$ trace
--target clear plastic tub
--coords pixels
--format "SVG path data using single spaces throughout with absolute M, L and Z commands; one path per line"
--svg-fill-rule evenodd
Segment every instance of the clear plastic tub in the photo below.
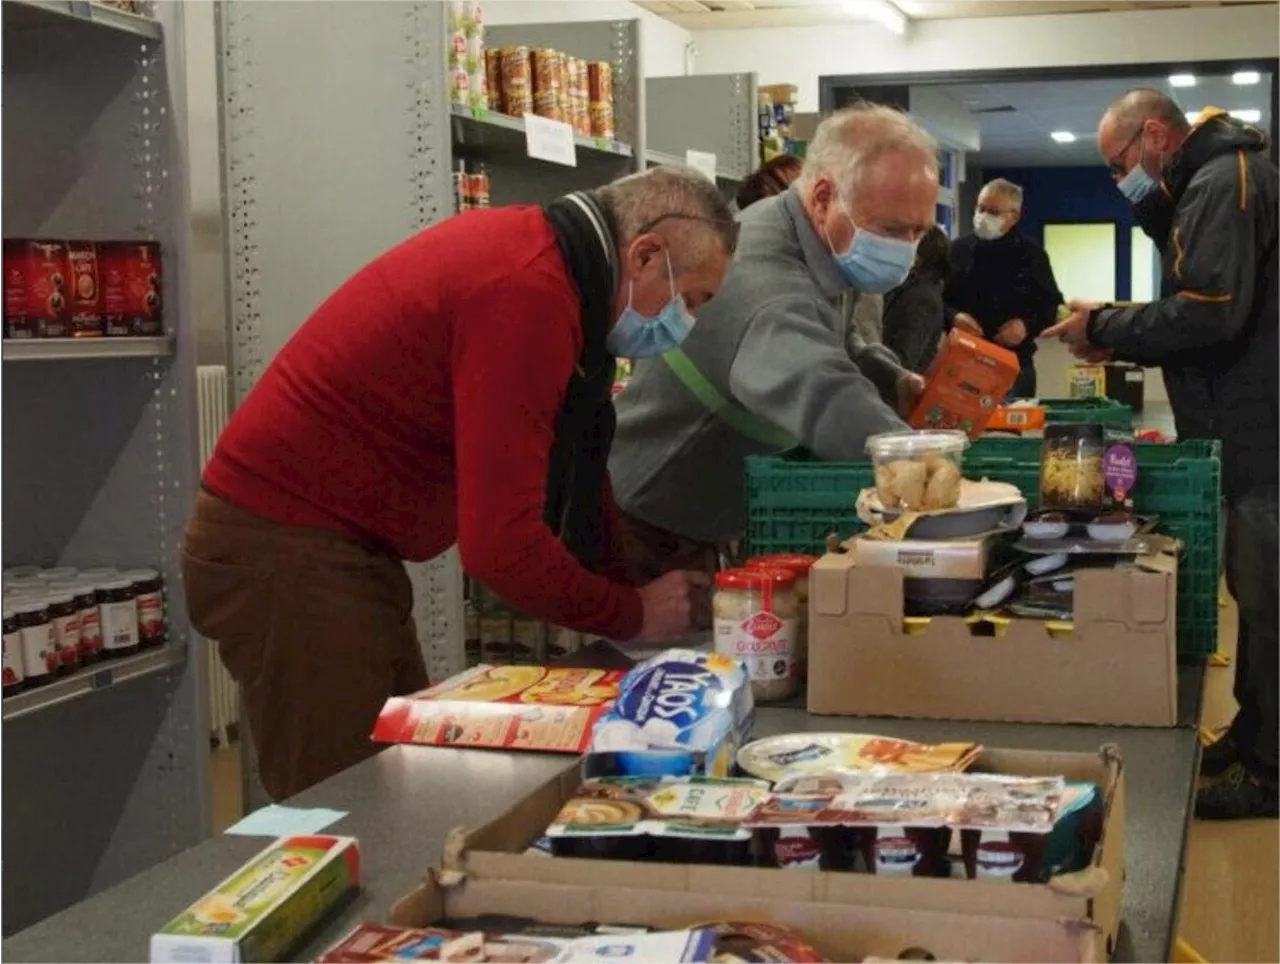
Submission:
M 953 508 L 959 503 L 962 476 L 963 454 L 970 442 L 964 432 L 951 430 L 925 430 L 887 433 L 872 436 L 867 442 L 867 450 L 874 464 L 876 491 L 885 509 L 937 510 Z

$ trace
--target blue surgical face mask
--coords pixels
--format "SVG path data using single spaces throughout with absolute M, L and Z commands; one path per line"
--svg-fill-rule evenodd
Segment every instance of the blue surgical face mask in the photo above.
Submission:
M 664 249 L 671 288 L 671 299 L 657 315 L 650 317 L 643 315 L 632 306 L 634 282 L 631 286 L 627 305 L 606 337 L 606 349 L 615 357 L 632 359 L 658 356 L 679 346 L 684 342 L 693 326 L 695 319 L 689 311 L 683 296 L 676 293 L 669 253 Z
M 858 291 L 870 294 L 884 293 L 902 284 L 906 279 L 915 262 L 917 243 L 878 234 L 857 226 L 849 212 L 842 205 L 841 210 L 855 227 L 855 233 L 848 250 L 842 253 L 832 251 L 833 257 L 842 275 Z
M 1145 169 L 1140 162 L 1118 182 L 1118 188 L 1134 206 L 1158 187 L 1158 182 Z

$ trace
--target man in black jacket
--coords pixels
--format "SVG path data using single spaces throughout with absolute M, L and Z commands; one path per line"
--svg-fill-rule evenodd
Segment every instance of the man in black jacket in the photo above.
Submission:
M 980 192 L 974 217 L 975 233 L 959 239 L 951 247 L 951 271 L 944 290 L 948 328 L 955 327 L 1005 346 L 1019 355 L 1021 371 L 1010 395 L 1027 399 L 1036 395 L 1035 342 L 1040 333 L 1054 322 L 1062 298 L 1044 249 L 1016 229 L 1021 216 L 1023 193 L 1019 186 L 1002 178 L 987 183 Z
M 1161 251 L 1163 267 L 1161 299 L 1142 306 L 1100 310 L 1087 303 L 1073 303 L 1070 318 L 1044 333 L 1068 343 L 1076 355 L 1097 360 L 1108 355 L 1163 369 L 1179 436 L 1219 438 L 1223 445 L 1222 484 L 1227 507 L 1227 579 L 1240 611 L 1235 696 L 1240 708 L 1227 736 L 1205 752 L 1201 771 L 1224 779 L 1197 794 L 1197 815 L 1209 818 L 1276 817 L 1279 720 L 1277 697 L 1278 656 L 1277 621 L 1277 484 L 1280 479 L 1278 388 L 1277 201 L 1280 196 L 1277 168 L 1268 157 L 1265 136 L 1219 110 L 1207 108 L 1190 127 L 1180 107 L 1159 90 L 1141 89 L 1127 93 L 1108 110 L 1099 127 L 1099 146 L 1119 186 L 1134 205 L 1137 220 Z

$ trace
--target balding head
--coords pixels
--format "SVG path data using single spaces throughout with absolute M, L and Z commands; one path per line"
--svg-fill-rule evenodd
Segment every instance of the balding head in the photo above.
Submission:
M 938 186 L 937 144 L 932 137 L 902 112 L 878 105 L 861 105 L 837 111 L 820 124 L 808 148 L 798 183 L 809 220 L 834 253 L 848 251 L 856 229 L 916 243 L 935 221 Z
M 1101 120 L 1098 132 L 1099 150 L 1117 182 L 1140 164 L 1153 177 L 1158 179 L 1164 162 L 1181 146 L 1190 129 L 1183 110 L 1170 96 L 1155 88 L 1137 88 L 1127 92 L 1111 104 Z

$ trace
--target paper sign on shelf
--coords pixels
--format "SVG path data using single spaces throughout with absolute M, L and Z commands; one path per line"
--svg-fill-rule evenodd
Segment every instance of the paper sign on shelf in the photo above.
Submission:
M 715 153 L 706 152 L 689 149 L 686 153 L 686 165 L 702 173 L 714 182 L 716 178 L 716 165 L 717 157 Z
M 526 132 L 526 150 L 529 157 L 564 165 L 577 167 L 574 129 L 568 124 L 527 113 L 524 116 Z

